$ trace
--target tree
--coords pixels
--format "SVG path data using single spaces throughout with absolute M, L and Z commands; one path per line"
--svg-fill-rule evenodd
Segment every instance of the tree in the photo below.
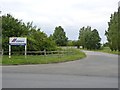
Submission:
M 54 41 L 49 38 L 43 31 L 42 33 L 38 27 L 38 30 L 36 26 L 33 26 L 33 23 L 31 22 L 26 23 L 26 25 L 23 21 L 22 23 L 22 20 L 15 19 L 14 17 L 9 14 L 6 15 L 3 15 L 2 18 L 2 43 L 3 49 L 6 51 L 8 51 L 9 39 L 9 37 L 27 37 L 27 50 L 31 51 L 34 50 L 32 51 L 37 50 L 54 50 L 56 49 L 56 45 Z M 18 51 L 24 50 L 24 47 L 19 46 L 15 46 L 11 48 L 13 49 L 11 50 Z
M 91 48 L 96 49 L 100 49 L 101 44 L 100 43 L 101 39 L 97 30 L 95 28 L 92 32 L 92 36 L 91 34 L 92 40 L 92 45 L 93 47 Z
M 103 47 L 109 47 L 109 43 L 107 42 L 103 44 Z
M 73 41 L 72 40 L 68 40 L 67 46 L 74 46 Z
M 68 41 L 68 38 L 66 37 L 66 33 L 65 33 L 63 28 L 60 26 L 58 27 L 55 28 L 55 29 L 52 37 L 55 42 L 58 46 L 66 46 Z
M 44 32 L 41 32 L 38 30 L 33 32 L 32 31 L 31 35 L 28 36 L 28 47 L 29 51 L 35 50 L 38 51 L 43 50 L 41 51 L 46 50 L 55 50 L 56 46 L 55 42 L 49 38 L 47 36 Z
M 118 12 L 118 50 L 120 53 L 120 7 L 119 5 Z M 119 1 L 119 3 L 120 3 L 120 2 Z
M 0 51 L 2 51 L 2 17 L 0 15 Z M 1 14 L 1 10 L 0 12 Z
M 26 28 L 25 30 L 25 24 L 21 22 L 23 21 L 16 19 L 9 14 L 2 16 L 2 46 L 5 51 L 8 51 L 9 39 L 9 37 L 18 37 L 26 35 L 28 32 Z M 16 51 L 18 49 L 17 47 Z M 16 48 L 15 46 L 14 48 Z
M 119 43 L 119 39 L 118 39 L 120 35 L 120 32 L 119 34 L 120 30 L 118 26 L 118 12 L 114 12 L 114 14 L 111 14 L 110 21 L 109 23 L 108 21 L 108 31 L 106 31 L 105 35 L 106 35 L 109 45 L 109 46 L 112 51 L 115 50 L 115 51 L 119 49 L 120 51 L 119 47 L 120 47 L 118 43 Z
M 82 27 L 79 32 L 79 38 L 78 36 L 79 42 L 81 43 L 81 47 L 82 45 L 84 49 L 85 47 L 85 27 Z
M 88 28 L 83 27 L 80 29 L 79 34 L 79 41 L 81 46 L 83 46 L 83 48 L 92 49 L 99 49 L 101 45 L 100 43 L 101 39 L 97 30 L 96 29 L 92 30 L 91 31 L 91 27 L 89 26 L 86 27 Z

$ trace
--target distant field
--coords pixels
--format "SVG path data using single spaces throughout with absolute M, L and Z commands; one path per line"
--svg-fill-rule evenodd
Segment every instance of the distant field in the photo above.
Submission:
M 28 55 L 25 59 L 24 55 L 19 55 L 21 56 L 17 55 L 13 55 L 12 58 L 9 59 L 7 55 L 4 55 L 2 59 L 2 64 L 5 65 L 14 65 L 29 64 L 43 64 L 56 63 L 65 62 L 69 61 L 78 60 L 85 57 L 86 55 L 82 52 L 80 52 L 80 51 L 76 49 L 72 49 L 72 53 L 58 54 L 50 54 L 45 56 L 43 55 Z

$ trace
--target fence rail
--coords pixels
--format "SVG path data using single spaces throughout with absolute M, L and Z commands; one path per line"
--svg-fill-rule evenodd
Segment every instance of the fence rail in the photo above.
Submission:
M 67 54 L 74 54 L 74 52 L 72 51 L 47 51 L 43 50 L 45 51 L 27 51 L 27 55 L 46 55 L 55 54 L 53 55 L 57 54 L 55 55 L 60 54 L 58 55 L 62 54 L 60 55 Z M 12 50 L 11 55 L 24 55 L 25 52 L 23 51 L 13 51 Z M 0 54 L 2 55 L 5 54 L 3 55 L 8 55 L 9 53 L 9 51 L 0 51 Z
M 3 51 L 0 51 L 0 55 L 3 55 Z

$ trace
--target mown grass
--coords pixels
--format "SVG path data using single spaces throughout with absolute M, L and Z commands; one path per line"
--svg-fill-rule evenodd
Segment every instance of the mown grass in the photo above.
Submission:
M 69 61 L 78 60 L 87 56 L 82 52 L 78 51 L 80 50 L 74 49 L 70 49 L 72 50 L 68 49 L 66 50 L 71 51 L 73 52 L 62 54 L 53 54 L 45 56 L 43 55 L 28 55 L 25 59 L 25 57 L 21 55 L 22 56 L 17 56 L 15 55 L 10 58 L 6 55 L 3 56 L 2 60 L 2 64 L 5 65 L 17 65 L 32 64 L 42 64 L 57 63 L 65 62 Z
M 111 51 L 109 47 L 104 47 L 100 50 L 98 50 L 96 51 L 103 52 L 113 54 L 115 54 L 120 55 L 120 52 L 116 51 Z
M 116 51 L 111 51 L 109 47 L 104 47 L 99 50 L 89 50 L 91 51 L 102 52 L 111 54 L 115 54 L 120 55 L 120 52 Z M 88 50 L 86 49 L 80 49 L 83 50 Z

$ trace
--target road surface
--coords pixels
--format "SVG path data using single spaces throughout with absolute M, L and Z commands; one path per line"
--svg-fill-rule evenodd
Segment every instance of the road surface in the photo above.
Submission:
M 87 55 L 87 57 L 83 59 L 79 60 L 56 64 L 50 64 L 32 65 L 28 65 L 10 66 L 3 66 L 2 69 L 2 84 L 3 88 L 118 88 L 118 56 L 116 55 L 108 54 L 99 52 L 85 51 L 84 51 Z

